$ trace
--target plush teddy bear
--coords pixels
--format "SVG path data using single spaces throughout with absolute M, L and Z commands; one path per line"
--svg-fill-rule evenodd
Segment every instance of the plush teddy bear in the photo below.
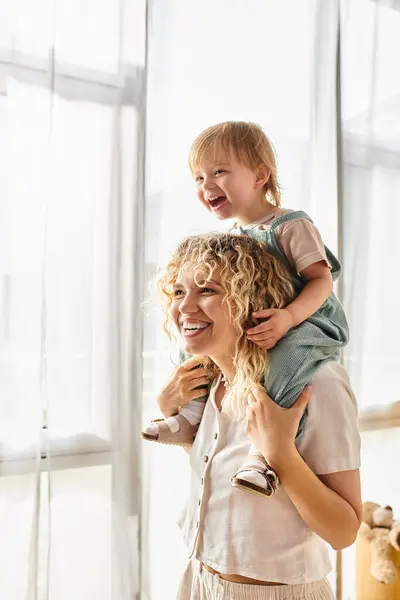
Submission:
M 359 532 L 359 535 L 370 543 L 371 551 L 371 574 L 378 580 L 383 583 L 388 584 L 394 583 L 397 577 L 395 568 L 392 558 L 392 547 L 400 553 L 400 521 L 394 522 L 392 509 L 389 505 L 384 507 L 372 502 L 363 502 L 363 510 L 362 521 Z

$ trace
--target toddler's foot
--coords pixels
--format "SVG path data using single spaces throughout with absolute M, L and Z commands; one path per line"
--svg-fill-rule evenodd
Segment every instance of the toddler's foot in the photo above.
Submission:
M 249 456 L 236 474 L 232 477 L 231 482 L 233 486 L 255 494 L 261 495 L 268 498 L 272 497 L 280 487 L 280 481 L 278 476 L 274 470 L 270 467 L 262 456 Z
M 188 446 L 192 446 L 199 425 L 191 425 L 186 418 L 179 414 L 165 419 L 160 419 L 152 421 L 141 430 L 141 437 L 146 440 L 153 441 L 160 443 L 172 445 Z

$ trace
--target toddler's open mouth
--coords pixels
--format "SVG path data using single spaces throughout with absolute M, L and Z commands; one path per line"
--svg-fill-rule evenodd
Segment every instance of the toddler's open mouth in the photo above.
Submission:
M 212 209 L 216 210 L 221 208 L 227 202 L 227 198 L 224 196 L 219 196 L 219 197 L 212 199 L 209 200 L 209 203 Z

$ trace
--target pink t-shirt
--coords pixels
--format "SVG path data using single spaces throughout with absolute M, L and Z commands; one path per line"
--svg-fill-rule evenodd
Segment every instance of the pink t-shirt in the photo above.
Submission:
M 279 224 L 275 230 L 275 236 L 278 246 L 286 257 L 290 264 L 300 276 L 303 270 L 312 264 L 323 261 L 330 267 L 326 254 L 324 244 L 317 228 L 307 219 L 303 218 L 299 218 Z M 271 214 L 250 225 L 245 227 L 246 230 L 253 229 L 263 230 L 270 226 L 274 220 L 284 215 L 295 211 L 288 209 L 277 208 Z

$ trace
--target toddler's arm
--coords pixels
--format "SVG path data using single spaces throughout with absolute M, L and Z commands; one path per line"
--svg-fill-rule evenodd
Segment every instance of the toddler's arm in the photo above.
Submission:
M 252 314 L 255 318 L 268 320 L 247 331 L 248 339 L 252 341 L 258 346 L 265 349 L 270 349 L 293 327 L 297 326 L 313 314 L 320 308 L 331 293 L 333 288 L 333 282 L 331 273 L 329 268 L 325 262 L 321 261 L 313 264 L 304 269 L 301 274 L 306 283 L 303 289 L 293 302 L 283 309 L 265 309 Z
M 312 315 L 322 306 L 333 290 L 333 281 L 330 268 L 326 256 L 324 246 L 319 231 L 310 221 L 303 218 L 284 225 L 277 239 L 279 246 L 291 265 L 302 278 L 305 284 L 301 292 L 292 303 L 283 309 L 271 308 L 254 313 L 253 317 L 268 320 L 247 331 L 248 338 L 261 348 L 268 349 L 272 348 L 291 328 L 296 327 Z
M 331 272 L 326 262 L 320 261 L 309 266 L 303 270 L 300 274 L 306 284 L 302 291 L 296 299 L 284 309 L 290 313 L 293 321 L 292 327 L 299 325 L 313 314 L 322 306 L 333 290 L 333 282 Z

